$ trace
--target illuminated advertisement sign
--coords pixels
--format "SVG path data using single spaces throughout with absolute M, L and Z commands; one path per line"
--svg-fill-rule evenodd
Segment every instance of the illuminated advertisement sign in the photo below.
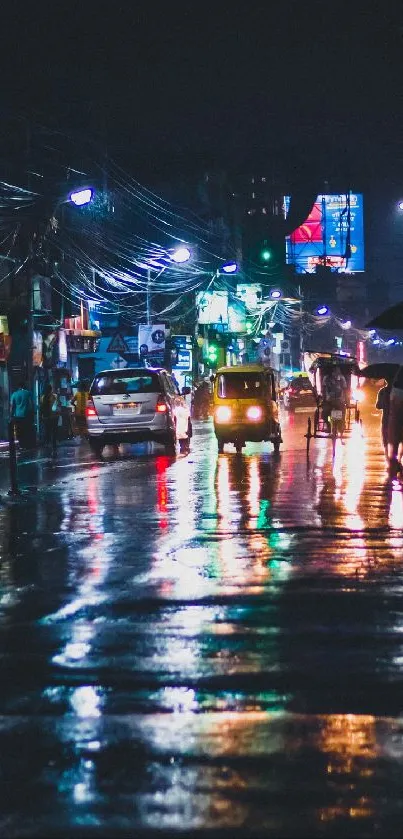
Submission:
M 206 291 L 197 293 L 196 297 L 197 319 L 199 324 L 228 324 L 228 292 L 224 291 Z
M 262 301 L 262 285 L 257 283 L 243 283 L 237 284 L 236 291 L 236 296 L 245 303 L 246 307 L 251 310 L 256 310 Z
M 339 273 L 361 272 L 365 270 L 364 260 L 363 194 L 348 193 L 346 194 L 327 194 L 318 196 L 305 222 L 286 238 L 286 263 L 294 266 L 297 273 L 314 273 L 318 266 L 326 266 Z M 284 201 L 285 215 L 287 216 L 290 204 L 290 196 L 285 196 Z
M 238 299 L 234 298 L 228 302 L 228 331 L 232 333 L 240 332 L 241 333 L 246 332 L 246 310 L 245 303 Z

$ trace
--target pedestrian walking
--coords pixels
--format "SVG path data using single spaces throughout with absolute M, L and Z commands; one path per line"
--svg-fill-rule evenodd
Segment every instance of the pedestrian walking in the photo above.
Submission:
M 53 454 L 56 454 L 58 427 L 61 416 L 61 405 L 59 395 L 53 391 L 51 384 L 46 384 L 40 406 L 44 430 L 44 441 L 46 445 L 51 445 Z
M 390 477 L 395 477 L 398 473 L 402 471 L 401 458 L 401 451 L 403 443 L 403 366 L 400 366 L 392 383 L 390 398 L 390 402 L 387 435 L 387 446 L 389 471 Z
M 12 394 L 10 402 L 10 410 L 11 418 L 15 425 L 18 440 L 21 448 L 25 449 L 29 448 L 33 440 L 34 405 L 31 393 L 26 386 L 25 382 L 21 382 L 16 390 Z
M 76 393 L 72 399 L 71 402 L 74 408 L 75 426 L 77 431 L 80 436 L 84 436 L 86 432 L 86 416 L 85 412 L 89 394 L 89 390 L 88 383 L 84 381 L 79 381 Z
M 392 384 L 386 380 L 385 380 L 382 388 L 378 391 L 376 403 L 376 408 L 382 411 L 381 430 L 381 437 L 385 452 L 385 456 L 387 456 L 388 432 L 388 428 L 390 408 L 390 400 Z

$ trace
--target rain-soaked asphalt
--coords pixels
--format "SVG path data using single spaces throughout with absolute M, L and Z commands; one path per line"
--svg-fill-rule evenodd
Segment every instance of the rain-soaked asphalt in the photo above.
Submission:
M 379 418 L 370 417 L 337 452 L 333 467 L 329 442 L 313 441 L 308 466 L 304 449 L 305 414 L 285 417 L 283 454 L 274 456 L 269 445 L 249 445 L 241 457 L 230 451 L 219 456 L 210 423 L 198 423 L 190 455 L 173 459 L 141 447 L 96 459 L 85 447 L 63 446 L 54 465 L 44 457 L 19 468 L 23 483 L 40 487 L 25 503 L 0 503 L 0 778 L 0 837 L 82 837 L 164 835 L 247 837 L 402 837 L 403 831 L 403 496 L 400 485 L 388 482 L 379 441 Z M 6 488 L 6 460 L 0 461 L 0 492 Z

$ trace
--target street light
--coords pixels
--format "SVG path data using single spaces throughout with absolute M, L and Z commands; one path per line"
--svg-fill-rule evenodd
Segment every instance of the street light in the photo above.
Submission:
M 323 316 L 327 314 L 328 314 L 329 310 L 327 306 L 325 305 L 321 305 L 323 306 L 319 306 L 316 311 L 317 315 Z
M 222 265 L 221 269 L 224 273 L 229 274 L 236 273 L 238 269 L 238 266 L 236 262 L 228 262 L 223 265 Z
M 398 209 L 401 211 L 403 211 L 403 201 L 399 201 L 398 205 Z
M 188 247 L 184 246 L 180 246 L 173 251 L 170 256 L 170 259 L 174 262 L 178 264 L 182 264 L 190 260 L 191 256 L 191 253 Z
M 170 262 L 174 262 L 176 264 L 183 264 L 191 259 L 191 252 L 189 248 L 181 245 L 176 248 L 170 253 L 168 255 Z M 151 280 L 151 268 L 147 266 L 146 306 L 147 325 L 151 325 L 151 292 L 150 288 Z M 169 267 L 169 263 L 164 265 L 156 276 L 159 276 Z
M 350 329 L 352 325 L 351 320 L 348 320 L 341 324 L 342 328 L 346 330 Z
M 83 206 L 91 202 L 93 195 L 93 190 L 90 186 L 79 190 L 76 190 L 70 193 L 69 198 L 70 201 L 77 206 Z
M 270 297 L 274 299 L 279 299 L 282 295 L 282 294 L 281 290 L 277 289 L 275 289 L 270 292 Z

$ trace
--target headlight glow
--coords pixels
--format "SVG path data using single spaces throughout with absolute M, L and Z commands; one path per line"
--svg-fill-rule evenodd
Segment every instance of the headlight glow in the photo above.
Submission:
M 223 405 L 218 406 L 215 412 L 215 418 L 217 422 L 222 423 L 228 422 L 230 420 L 232 412 L 230 407 Z
M 258 406 L 250 406 L 247 410 L 246 415 L 249 420 L 256 421 L 262 418 L 262 409 Z

